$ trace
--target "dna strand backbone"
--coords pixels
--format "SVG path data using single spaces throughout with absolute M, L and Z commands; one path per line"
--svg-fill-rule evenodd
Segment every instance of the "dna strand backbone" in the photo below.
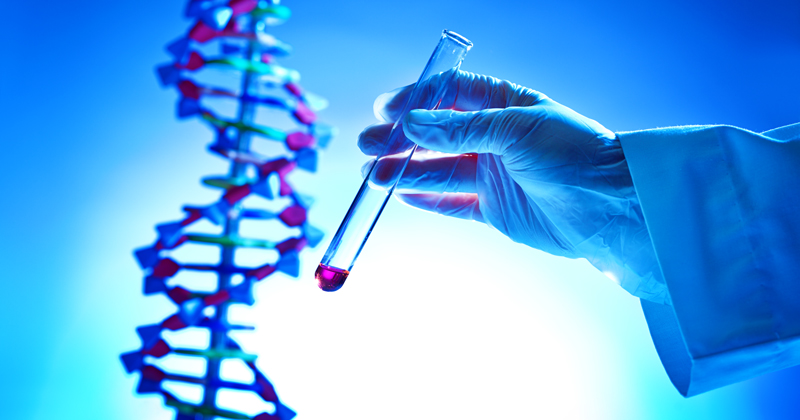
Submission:
M 278 65 L 275 58 L 288 55 L 292 48 L 266 31 L 289 18 L 291 11 L 276 0 L 190 0 L 184 13 L 195 22 L 187 34 L 166 47 L 174 62 L 156 68 L 162 85 L 175 87 L 180 94 L 177 109 L 179 119 L 197 117 L 208 124 L 216 136 L 208 150 L 231 163 L 227 175 L 203 178 L 204 185 L 221 190 L 219 200 L 209 205 L 184 207 L 185 216 L 182 220 L 156 225 L 158 236 L 153 245 L 135 250 L 134 255 L 145 273 L 144 295 L 165 294 L 177 307 L 177 311 L 159 323 L 136 328 L 142 344 L 139 350 L 122 354 L 121 358 L 127 373 L 140 372 L 137 394 L 155 394 L 163 397 L 165 404 L 176 410 L 176 420 L 241 419 L 264 420 L 291 420 L 296 413 L 281 402 L 272 384 L 256 365 L 256 356 L 245 352 L 230 334 L 240 330 L 252 330 L 251 326 L 237 325 L 229 321 L 230 305 L 254 305 L 253 285 L 278 272 L 295 277 L 299 275 L 299 252 L 320 242 L 323 233 L 308 223 L 306 213 L 313 199 L 294 190 L 287 177 L 293 170 L 316 171 L 319 148 L 324 148 L 335 133 L 335 128 L 316 122 L 316 112 L 328 105 L 325 100 L 301 89 L 298 72 Z M 225 389 L 253 392 L 266 402 L 267 410 L 254 416 L 218 406 L 218 393 Z M 170 372 L 158 366 L 159 360 L 169 355 L 205 359 L 205 375 L 193 376 Z M 219 262 L 209 263 L 185 262 L 171 257 L 171 253 L 185 244 L 219 247 Z M 283 228 L 276 230 L 290 236 L 274 240 L 241 236 L 240 224 L 262 222 L 282 223 Z M 183 348 L 170 343 L 169 334 L 190 329 L 205 329 L 210 340 L 205 348 Z M 174 281 L 179 272 L 210 272 L 216 277 L 216 289 L 200 291 Z M 244 383 L 222 379 L 220 370 L 223 359 L 240 359 L 252 373 L 253 382 Z M 270 260 L 261 265 L 245 267 L 235 264 L 236 251 L 246 248 L 269 250 Z M 256 112 L 264 108 L 288 117 L 293 129 L 286 130 L 257 124 Z M 202 402 L 188 401 L 163 386 L 171 381 L 202 387 Z M 239 87 L 221 87 L 199 80 L 206 70 L 232 74 Z M 234 118 L 215 113 L 208 104 L 225 104 L 236 112 Z M 213 224 L 218 234 L 192 232 L 202 220 Z M 273 204 L 270 209 L 251 207 L 247 197 L 259 197 Z M 264 141 L 281 154 L 274 155 L 260 153 Z

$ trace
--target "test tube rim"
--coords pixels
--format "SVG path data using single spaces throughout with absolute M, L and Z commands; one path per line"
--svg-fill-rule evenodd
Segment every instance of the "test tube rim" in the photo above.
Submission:
M 442 33 L 442 37 L 446 37 L 464 46 L 468 50 L 472 49 L 473 43 L 463 36 L 453 31 L 445 29 Z

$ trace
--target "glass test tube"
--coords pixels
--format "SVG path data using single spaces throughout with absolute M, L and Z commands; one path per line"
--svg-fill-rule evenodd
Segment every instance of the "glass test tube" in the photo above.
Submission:
M 465 38 L 445 29 L 422 74 L 413 89 L 390 133 L 384 150 L 372 163 L 366 177 L 322 259 L 315 274 L 319 287 L 325 291 L 335 291 L 341 288 L 403 173 L 417 146 L 403 136 L 402 120 L 411 109 L 437 109 L 459 68 L 461 63 L 473 44 Z M 369 181 L 377 162 L 388 156 L 402 164 L 391 166 L 390 174 L 381 173 L 381 179 L 389 179 L 386 188 L 371 186 Z M 439 78 L 432 84 L 425 83 L 430 79 Z

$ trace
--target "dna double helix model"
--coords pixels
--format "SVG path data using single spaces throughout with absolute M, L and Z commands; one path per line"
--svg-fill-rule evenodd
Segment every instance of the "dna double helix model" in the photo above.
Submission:
M 334 128 L 317 122 L 315 112 L 327 106 L 326 100 L 301 89 L 298 72 L 278 65 L 275 58 L 289 55 L 291 47 L 268 33 L 267 29 L 288 19 L 291 11 L 276 0 L 190 0 L 184 14 L 195 21 L 187 35 L 166 46 L 175 62 L 156 68 L 162 85 L 176 87 L 180 94 L 177 109 L 179 119 L 197 117 L 208 124 L 216 136 L 208 150 L 230 162 L 229 174 L 203 178 L 205 186 L 221 190 L 220 199 L 211 205 L 184 207 L 185 216 L 182 220 L 157 225 L 158 238 L 153 245 L 135 250 L 134 255 L 145 273 L 144 295 L 165 294 L 177 307 L 177 311 L 159 323 L 136 328 L 142 344 L 139 350 L 122 354 L 121 359 L 128 373 L 140 372 L 136 393 L 160 395 L 167 406 L 176 409 L 176 420 L 239 419 L 266 420 L 291 420 L 296 413 L 281 402 L 272 384 L 256 365 L 256 356 L 245 352 L 230 333 L 254 328 L 229 322 L 230 305 L 254 305 L 253 285 L 276 273 L 297 277 L 299 273 L 299 252 L 320 242 L 323 233 L 308 223 L 306 213 L 313 199 L 294 190 L 287 177 L 296 169 L 312 172 L 316 170 L 319 148 L 324 148 L 335 133 Z M 253 392 L 265 402 L 265 411 L 252 416 L 218 404 L 218 395 L 223 389 Z M 219 260 L 211 263 L 183 262 L 171 253 L 185 244 L 219 247 Z M 205 359 L 205 375 L 195 376 L 176 373 L 159 366 L 159 360 L 167 356 Z M 205 330 L 209 345 L 203 348 L 183 348 L 170 342 L 170 335 L 193 329 Z M 247 383 L 223 379 L 221 369 L 224 359 L 239 359 L 252 374 L 252 381 Z M 260 239 L 241 235 L 241 223 L 281 223 L 280 229 L 267 229 L 283 238 Z M 270 256 L 264 264 L 246 267 L 235 264 L 236 251 L 245 248 L 261 248 Z M 178 280 L 179 273 L 211 273 L 217 285 L 213 290 L 200 290 Z M 263 111 L 280 114 L 294 128 L 287 130 L 257 124 L 256 114 Z M 202 396 L 191 401 L 173 390 L 168 383 L 189 384 L 202 389 Z M 221 75 L 239 84 L 231 88 L 200 80 L 214 80 Z M 209 104 L 235 112 L 234 118 L 212 111 Z M 206 221 L 213 234 L 197 232 L 197 227 Z M 265 154 L 261 149 L 278 150 L 274 155 Z M 215 73 L 205 79 L 200 78 L 207 72 Z M 262 204 L 261 208 L 251 205 L 253 201 Z

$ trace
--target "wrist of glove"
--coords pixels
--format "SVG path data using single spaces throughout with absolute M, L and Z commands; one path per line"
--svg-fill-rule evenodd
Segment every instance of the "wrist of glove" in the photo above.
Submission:
M 668 298 L 620 143 L 614 134 L 595 121 L 587 118 L 535 91 L 493 78 L 459 71 L 438 111 L 414 110 L 401 122 L 406 137 L 421 148 L 446 154 L 419 153 L 409 164 L 398 185 L 398 199 L 412 206 L 441 214 L 483 222 L 516 241 L 553 254 L 573 258 L 585 258 L 635 296 L 659 302 L 667 302 Z M 359 145 L 366 154 L 377 155 L 411 89 L 407 87 L 378 98 L 375 113 L 388 122 L 369 127 L 360 136 Z M 379 160 L 371 180 L 374 184 L 382 185 L 387 181 L 380 176 L 399 162 L 389 157 Z M 438 79 L 432 78 L 426 83 L 435 84 Z

